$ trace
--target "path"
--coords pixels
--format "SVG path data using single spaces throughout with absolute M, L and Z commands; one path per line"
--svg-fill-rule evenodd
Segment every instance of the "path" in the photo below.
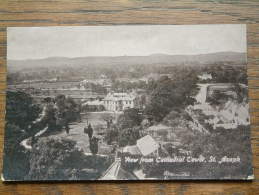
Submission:
M 111 146 L 108 146 L 107 144 L 102 141 L 103 136 L 98 135 L 101 131 L 101 130 L 105 131 L 105 121 L 101 118 L 101 114 L 104 114 L 102 113 L 88 113 L 88 115 L 86 116 L 82 116 L 82 120 L 81 122 L 77 122 L 69 125 L 70 129 L 69 134 L 68 134 L 64 131 L 59 134 L 53 135 L 51 135 L 51 137 L 64 138 L 70 139 L 76 142 L 78 147 L 82 149 L 86 155 L 90 155 L 91 153 L 90 149 L 89 148 L 89 140 L 88 135 L 84 133 L 84 128 L 88 126 L 88 123 L 92 123 L 91 124 L 94 130 L 93 136 L 100 137 L 98 154 L 101 155 L 109 153 L 111 150 Z
M 110 145 L 109 147 L 104 141 L 103 143 L 103 136 L 105 135 L 100 135 L 101 132 L 105 131 L 106 124 L 102 117 L 103 114 L 108 114 L 105 112 L 99 112 L 93 113 L 95 112 L 82 116 L 81 122 L 76 122 L 72 124 L 68 125 L 70 129 L 69 134 L 66 134 L 65 130 L 57 134 L 51 135 L 48 137 L 57 138 L 64 138 L 72 140 L 76 142 L 77 147 L 83 150 L 86 155 L 91 155 L 91 152 L 89 148 L 89 140 L 88 135 L 84 133 L 84 128 L 88 126 L 90 122 L 94 130 L 93 135 L 99 138 L 100 138 L 99 145 L 98 155 L 104 155 L 109 154 L 112 149 Z M 28 139 L 25 139 L 20 143 L 25 149 L 30 150 L 32 149 L 31 145 L 28 142 L 30 138 L 26 138 Z M 44 128 L 44 129 L 37 133 L 36 138 L 46 131 L 47 128 Z

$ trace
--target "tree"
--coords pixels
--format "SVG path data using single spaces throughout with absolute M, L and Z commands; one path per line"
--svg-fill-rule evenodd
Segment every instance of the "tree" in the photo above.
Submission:
M 48 132 L 58 131 L 65 127 L 66 132 L 69 133 L 69 123 L 74 121 L 80 119 L 80 106 L 72 99 L 63 95 L 58 95 L 53 99 L 49 97 L 45 98 L 44 101 L 44 106 L 39 118 L 37 118 L 34 122 L 31 129 L 36 129 L 41 130 L 46 127 Z
M 135 127 L 123 129 L 124 130 L 119 131 L 118 138 L 118 143 L 120 147 L 123 147 L 129 145 L 135 145 L 137 140 L 140 139 L 141 135 L 140 136 L 141 127 L 135 126 Z
M 80 114 L 80 108 L 78 104 L 71 98 L 70 97 L 66 97 L 63 95 L 57 95 L 55 99 L 55 104 L 57 108 L 57 119 L 63 120 L 61 121 L 64 122 L 70 122 L 74 121 L 78 119 Z
M 110 127 L 113 123 L 114 118 L 113 114 L 109 113 L 104 113 L 101 115 L 102 121 L 103 119 L 106 123 L 108 130 Z
M 93 129 L 90 123 L 89 124 L 87 128 L 85 127 L 84 129 L 84 133 L 88 134 L 89 141 L 92 137 L 93 133 Z
M 244 103 L 242 102 L 248 103 L 248 88 L 245 87 L 239 84 L 235 84 L 234 87 L 234 91 L 236 92 L 237 96 L 237 102 L 240 103 Z
M 3 171 L 5 179 L 16 180 L 23 180 L 28 171 L 29 163 L 28 157 L 28 153 L 21 144 L 21 141 L 38 132 L 30 128 L 33 122 L 38 116 L 40 112 L 40 107 L 32 102 L 34 101 L 31 96 L 23 92 L 15 92 L 7 91 L 6 109 L 6 115 L 5 136 L 4 143 L 5 141 L 4 154 L 4 164 Z
M 115 125 L 111 125 L 113 126 L 109 126 L 111 127 L 107 129 L 105 136 L 105 141 L 106 141 L 108 145 L 110 145 L 114 142 L 117 142 L 118 140 L 119 131 L 117 127 Z
M 98 179 L 105 170 L 110 166 L 113 161 L 113 158 L 94 155 L 85 155 L 83 151 L 76 146 L 76 142 L 69 139 L 62 138 L 46 137 L 41 137 L 32 149 L 30 157 L 30 169 L 26 179 L 31 180 L 64 180 L 64 178 L 67 180 L 75 180 L 79 179 L 81 180 Z
M 93 155 L 96 155 L 98 152 L 98 143 L 99 139 L 95 137 L 91 137 L 93 138 L 90 138 L 90 150 Z
M 235 165 L 231 165 L 225 166 L 223 162 L 218 168 L 217 166 L 213 168 L 215 170 L 214 173 L 218 173 L 217 177 L 224 172 L 224 174 L 229 175 L 248 174 L 248 171 L 251 171 L 250 162 L 251 164 L 251 149 L 249 135 L 249 126 L 241 126 L 241 124 L 238 128 L 234 129 L 228 130 L 221 128 L 216 129 L 209 134 L 203 134 L 198 132 L 192 136 L 183 140 L 183 145 L 186 145 L 191 152 L 193 157 L 198 157 L 200 154 L 209 159 L 210 156 L 214 156 L 219 162 L 225 155 L 229 158 L 240 157 L 241 161 L 242 162 Z M 197 169 L 207 169 L 201 166 Z
M 117 124 L 120 129 L 131 128 L 135 126 L 139 126 L 140 125 L 142 120 L 142 116 L 139 111 L 139 110 L 134 108 L 131 108 L 124 110 L 123 114 L 119 116 L 117 123 Z
M 18 92 L 7 91 L 6 98 L 6 121 L 15 125 L 25 130 L 25 131 L 28 130 L 28 126 L 38 117 L 41 110 L 39 106 L 37 104 L 33 103 L 33 99 L 30 95 L 23 92 L 18 91 Z
M 77 120 L 80 119 L 80 108 L 78 104 L 71 98 L 70 97 L 66 97 L 63 95 L 59 95 L 55 97 L 56 112 L 56 122 L 58 126 L 64 127 L 67 129 L 69 123 Z
M 245 66 L 235 66 L 220 64 L 216 64 L 208 70 L 208 73 L 212 75 L 212 81 L 218 83 L 242 83 L 247 85 L 247 79 L 246 70 Z
M 169 126 L 173 127 L 177 127 L 188 128 L 188 122 L 191 121 L 192 121 L 192 119 L 186 111 L 182 109 L 177 109 L 172 111 L 167 115 L 166 116 L 165 118 L 164 116 L 163 123 L 164 123 Z
M 105 138 L 108 144 L 112 144 L 112 142 L 116 142 L 121 146 L 132 145 L 136 144 L 136 140 L 140 138 L 140 126 L 143 118 L 138 109 L 132 108 L 124 110 L 124 112 L 119 117 L 116 125 L 110 125 L 110 126 L 107 130 Z
M 66 178 L 67 179 L 75 179 L 75 170 L 80 170 L 84 165 L 85 167 L 84 156 L 85 156 L 83 152 L 79 150 L 76 146 L 76 142 L 66 139 L 59 139 L 44 137 L 39 140 L 35 145 L 32 150 L 30 160 L 30 170 L 27 179 L 36 180 L 40 179 L 43 180 L 58 180 Z
M 27 137 L 28 136 L 24 130 L 17 126 L 11 123 L 6 123 L 5 128 L 4 149 L 3 162 L 3 176 L 5 180 L 23 180 L 24 178 L 27 174 L 29 170 L 29 153 L 20 145 L 21 141 Z
M 187 71 L 187 73 L 182 73 L 173 79 L 168 78 L 167 76 L 161 77 L 158 81 L 154 83 L 154 81 L 150 83 L 151 87 L 149 87 L 149 102 L 148 102 L 145 110 L 145 114 L 152 117 L 155 121 L 160 122 L 168 113 L 174 109 L 182 109 L 189 105 L 191 105 L 196 101 L 193 97 L 197 92 L 197 88 L 196 84 L 197 80 L 197 75 Z

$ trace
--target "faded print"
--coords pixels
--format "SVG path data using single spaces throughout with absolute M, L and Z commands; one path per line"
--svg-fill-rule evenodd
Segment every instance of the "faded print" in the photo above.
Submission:
M 8 69 L 6 99 L 6 114 L 3 179 L 7 181 L 82 180 L 144 180 L 157 179 L 161 180 L 194 179 L 227 179 L 242 180 L 253 179 L 251 160 L 249 105 L 248 104 L 248 88 L 246 70 L 246 25 L 181 25 L 99 26 L 71 27 L 18 27 L 8 28 L 7 65 Z

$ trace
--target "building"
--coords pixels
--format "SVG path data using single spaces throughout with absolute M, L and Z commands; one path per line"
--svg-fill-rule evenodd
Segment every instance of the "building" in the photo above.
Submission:
M 112 164 L 104 173 L 99 179 L 100 180 L 136 180 L 138 179 L 133 173 L 129 172 L 122 168 L 121 161 L 121 159 L 119 158 L 115 158 L 115 160 Z
M 202 75 L 198 75 L 198 78 L 201 80 L 206 80 L 204 81 L 208 80 L 211 80 L 212 79 L 212 75 L 208 73 L 203 73 Z
M 101 101 L 97 99 L 98 100 L 89 101 L 85 101 L 87 102 L 82 103 L 82 111 L 94 112 L 97 111 L 104 111 L 105 109 L 103 105 L 103 101 Z
M 159 144 L 149 135 L 147 135 L 137 140 L 136 146 L 137 146 L 140 152 L 143 156 L 146 156 L 156 152 L 158 152 L 159 146 Z
M 96 79 L 85 79 L 81 81 L 80 82 L 79 84 L 80 88 L 87 89 L 85 88 L 89 88 L 89 85 L 92 84 L 99 85 L 105 88 L 109 91 L 112 85 L 112 83 L 111 79 L 109 79 L 106 75 L 102 74 L 101 76 L 100 74 L 100 77 Z
M 224 95 L 230 98 L 235 99 L 237 98 L 237 93 L 236 93 L 234 84 L 230 83 L 216 83 L 214 84 L 210 84 L 207 88 L 207 98 L 210 97 L 214 98 L 213 97 L 215 94 Z
M 137 106 L 137 98 L 135 94 L 133 93 L 110 93 L 103 99 L 103 103 L 106 110 L 111 111 L 122 111 L 128 108 L 136 108 Z
M 197 84 L 199 90 L 198 94 L 194 97 L 199 104 L 204 104 L 209 101 L 207 100 L 210 98 L 212 98 L 213 99 L 215 95 L 219 95 L 220 96 L 218 97 L 223 97 L 223 95 L 229 98 L 230 99 L 237 99 L 238 93 L 237 88 L 236 90 L 236 85 L 232 83 L 201 83 Z M 247 86 L 243 84 L 239 84 L 239 87 L 242 89 L 247 89 Z M 220 98 L 222 99 L 224 98 Z

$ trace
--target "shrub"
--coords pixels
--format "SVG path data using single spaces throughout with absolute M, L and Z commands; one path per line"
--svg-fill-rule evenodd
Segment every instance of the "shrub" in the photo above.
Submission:
M 107 169 L 111 162 L 109 158 L 97 156 L 85 156 L 83 152 L 76 147 L 76 142 L 66 139 L 45 138 L 41 138 L 34 146 L 31 154 L 30 163 L 30 170 L 27 178 L 33 180 L 57 180 L 84 179 L 96 179 L 101 176 L 102 172 Z

